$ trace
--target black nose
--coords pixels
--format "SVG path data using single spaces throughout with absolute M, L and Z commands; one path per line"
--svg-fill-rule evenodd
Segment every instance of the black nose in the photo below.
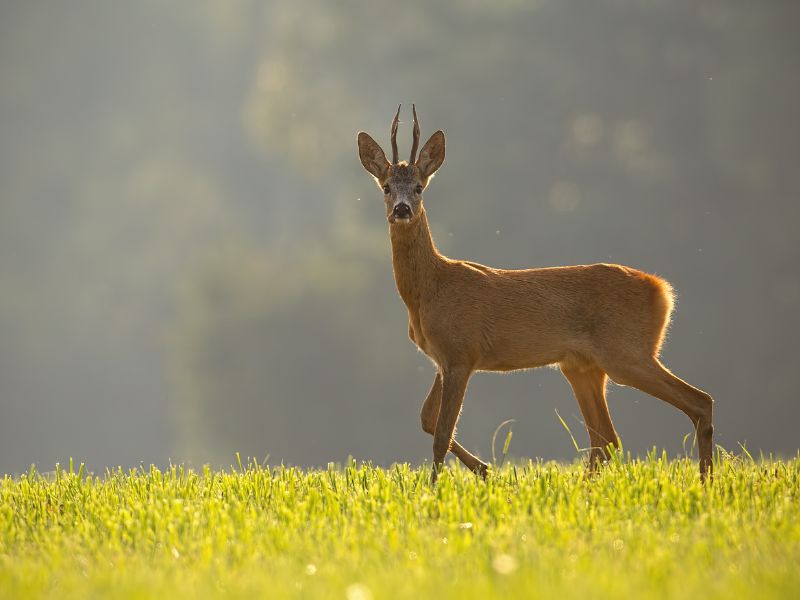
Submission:
M 394 217 L 403 219 L 411 217 L 411 209 L 409 205 L 404 203 L 399 203 L 394 207 L 393 212 Z

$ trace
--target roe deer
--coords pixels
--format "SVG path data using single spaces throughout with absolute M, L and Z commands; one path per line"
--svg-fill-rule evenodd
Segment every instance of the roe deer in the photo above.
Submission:
M 662 278 L 625 266 L 604 264 L 511 270 L 491 268 L 476 263 L 448 258 L 438 252 L 430 234 L 422 193 L 445 159 L 445 135 L 440 129 L 431 136 L 415 159 L 420 131 L 414 106 L 413 144 L 409 161 L 399 161 L 396 138 L 400 107 L 391 124 L 392 162 L 388 161 L 381 147 L 365 131 L 358 134 L 359 157 L 363 166 L 372 175 L 383 192 L 391 242 L 394 276 L 399 293 L 408 310 L 410 339 L 437 365 L 436 377 L 421 410 L 422 429 L 433 436 L 433 482 L 450 450 L 470 469 L 486 477 L 487 465 L 453 439 L 469 377 L 476 371 L 508 371 L 557 364 L 573 390 L 583 416 L 591 444 L 589 469 L 608 456 L 608 445 L 620 446 L 605 398 L 607 377 L 622 385 L 633 386 L 682 410 L 694 424 L 698 441 L 700 474 L 704 480 L 712 470 L 713 401 L 710 395 L 681 380 L 661 364 L 658 357 L 673 306 L 673 288 Z

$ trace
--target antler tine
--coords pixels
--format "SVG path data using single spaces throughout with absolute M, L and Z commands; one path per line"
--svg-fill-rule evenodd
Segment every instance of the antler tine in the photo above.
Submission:
M 395 116 L 392 122 L 391 129 L 392 162 L 392 164 L 397 164 L 399 159 L 398 158 L 398 148 L 396 139 L 399 121 L 399 117 L 400 109 L 402 105 L 399 105 Z
M 409 163 L 413 165 L 416 159 L 416 154 L 419 142 L 420 133 L 420 129 L 418 120 L 414 104 L 412 104 L 413 118 L 413 142 L 410 157 Z

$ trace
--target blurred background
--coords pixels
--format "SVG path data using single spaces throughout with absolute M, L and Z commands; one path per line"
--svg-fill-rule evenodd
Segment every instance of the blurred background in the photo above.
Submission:
M 387 148 L 389 123 L 398 103 L 406 105 L 399 141 L 403 157 L 410 147 L 410 102 L 418 105 L 424 140 L 438 127 L 447 132 L 448 159 L 425 196 L 434 238 L 443 254 L 509 268 L 600 262 L 620 262 L 665 276 L 678 290 L 678 304 L 663 360 L 677 374 L 716 397 L 717 442 L 731 451 L 797 453 L 800 280 L 799 206 L 800 3 L 776 1 L 743 3 L 604 0 L 590 3 L 510 0 L 359 2 L 222 0 L 173 2 L 3 2 L 0 6 L 0 472 L 17 473 L 34 463 L 46 470 L 72 456 L 92 469 L 169 463 L 231 465 L 236 452 L 275 464 L 320 465 L 353 457 L 382 464 L 430 459 L 432 440 L 420 430 L 418 413 L 435 371 L 407 338 L 406 311 L 394 287 L 382 196 L 357 159 L 356 132 L 365 129 Z M 458 434 L 465 446 L 489 458 L 492 432 L 502 420 L 514 418 L 513 456 L 571 460 L 577 455 L 557 410 L 583 446 L 588 443 L 575 400 L 559 372 L 546 369 L 509 375 L 477 374 L 470 385 Z M 626 448 L 640 454 L 655 446 L 680 454 L 691 423 L 674 408 L 634 390 L 611 385 L 608 403 Z

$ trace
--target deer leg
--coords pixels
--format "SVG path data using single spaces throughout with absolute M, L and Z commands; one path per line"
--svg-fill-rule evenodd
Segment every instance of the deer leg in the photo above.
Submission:
M 589 464 L 590 471 L 595 470 L 599 462 L 607 460 L 609 456 L 607 449 L 609 444 L 619 448 L 619 439 L 613 425 L 608 408 L 605 395 L 607 378 L 606 373 L 598 367 L 593 365 L 587 368 L 579 368 L 561 364 L 561 371 L 571 386 L 578 403 L 585 422 L 591 445 Z
M 422 407 L 420 415 L 422 427 L 424 432 L 434 435 L 437 422 L 440 410 L 442 394 L 442 378 L 438 372 L 428 395 Z M 472 454 L 457 442 L 453 436 L 450 449 L 467 468 L 478 474 L 485 478 L 487 474 L 488 465 Z
M 638 364 L 620 365 L 607 369 L 608 373 L 615 382 L 635 387 L 678 408 L 690 418 L 695 427 L 698 441 L 700 470 L 702 480 L 711 475 L 712 465 L 713 433 L 713 400 L 710 395 L 675 376 L 655 358 L 650 358 L 647 362 Z
M 432 483 L 435 483 L 439 471 L 442 467 L 445 456 L 451 448 L 457 421 L 459 417 L 468 380 L 472 372 L 469 368 L 458 367 L 443 370 L 442 377 L 442 385 L 441 404 L 434 432 L 433 451 L 433 464 Z

